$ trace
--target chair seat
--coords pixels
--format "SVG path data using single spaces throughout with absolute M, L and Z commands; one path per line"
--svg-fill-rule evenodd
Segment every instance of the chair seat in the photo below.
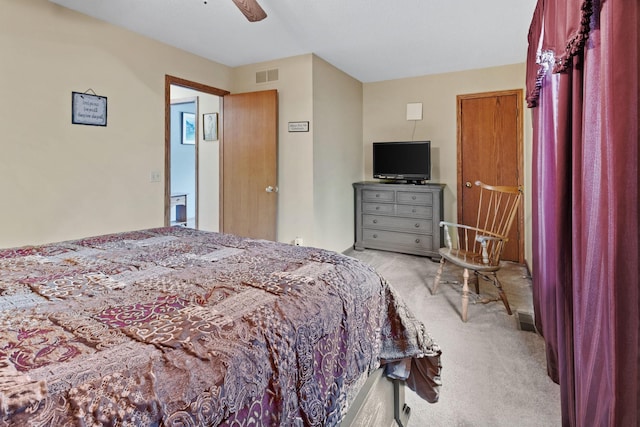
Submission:
M 484 264 L 481 255 L 475 252 L 467 251 L 460 249 L 452 249 L 445 247 L 439 249 L 440 255 L 447 260 L 461 267 L 476 271 L 493 272 L 500 269 L 500 264 Z

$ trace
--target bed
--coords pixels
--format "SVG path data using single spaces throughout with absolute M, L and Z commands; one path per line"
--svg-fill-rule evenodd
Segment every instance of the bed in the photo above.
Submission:
M 125 426 L 316 426 L 357 425 L 360 416 L 370 419 L 375 411 L 361 409 L 366 404 L 377 406 L 379 398 L 369 387 L 382 382 L 393 389 L 395 423 L 404 423 L 409 410 L 399 402 L 398 384 L 406 384 L 428 402 L 437 402 L 440 388 L 440 350 L 390 285 L 371 268 L 353 258 L 330 251 L 176 227 L 167 227 L 106 235 L 46 245 L 0 249 L 0 426 L 120 425 Z

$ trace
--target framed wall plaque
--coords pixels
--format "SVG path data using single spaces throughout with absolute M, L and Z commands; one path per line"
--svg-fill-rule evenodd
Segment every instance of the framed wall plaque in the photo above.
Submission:
M 288 122 L 288 131 L 291 132 L 308 132 L 309 130 L 309 121 L 298 121 L 296 122 Z
M 76 92 L 72 92 L 72 124 L 77 124 L 97 126 L 107 126 L 107 98 L 105 97 L 92 94 Z

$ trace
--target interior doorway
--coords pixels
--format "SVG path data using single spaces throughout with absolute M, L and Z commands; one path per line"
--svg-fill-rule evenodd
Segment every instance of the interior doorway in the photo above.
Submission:
M 196 141 L 195 145 L 196 159 L 196 189 L 195 204 L 198 211 L 196 225 L 198 229 L 236 234 L 241 236 L 277 240 L 277 137 L 278 119 L 277 90 L 240 93 L 232 95 L 227 91 L 171 76 L 165 76 L 165 225 L 170 225 L 176 206 L 184 201 L 183 194 L 172 194 L 171 106 L 172 92 L 176 87 L 195 95 L 198 99 L 196 113 Z M 204 96 L 216 97 L 219 110 L 217 134 L 219 141 L 207 141 L 200 137 L 202 124 L 212 111 L 205 111 Z
M 220 142 L 218 135 L 222 132 L 216 132 L 214 139 L 209 136 L 205 139 L 203 124 L 203 116 L 219 118 L 221 114 L 221 97 L 229 92 L 172 76 L 166 76 L 165 81 L 165 199 L 164 208 L 165 225 L 181 225 L 209 231 L 220 231 Z
M 522 89 L 495 92 L 461 95 L 457 96 L 458 145 L 457 149 L 458 179 L 457 197 L 458 215 L 458 223 L 473 223 L 477 213 L 477 194 L 480 190 L 473 184 L 478 180 L 490 185 L 521 186 L 524 180 L 523 145 L 523 119 L 522 114 L 523 98 Z M 524 263 L 524 210 L 521 205 L 509 236 L 509 241 L 504 249 L 503 259 Z
M 170 225 L 179 225 L 191 228 L 198 228 L 198 160 L 197 151 L 199 139 L 198 124 L 198 97 L 178 98 L 172 95 L 170 109 L 171 119 L 170 142 Z

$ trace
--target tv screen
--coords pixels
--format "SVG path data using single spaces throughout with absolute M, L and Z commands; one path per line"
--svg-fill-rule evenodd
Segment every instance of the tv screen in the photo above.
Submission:
M 410 182 L 430 180 L 431 176 L 430 141 L 401 141 L 397 142 L 373 142 L 373 178 L 393 180 L 401 180 Z

